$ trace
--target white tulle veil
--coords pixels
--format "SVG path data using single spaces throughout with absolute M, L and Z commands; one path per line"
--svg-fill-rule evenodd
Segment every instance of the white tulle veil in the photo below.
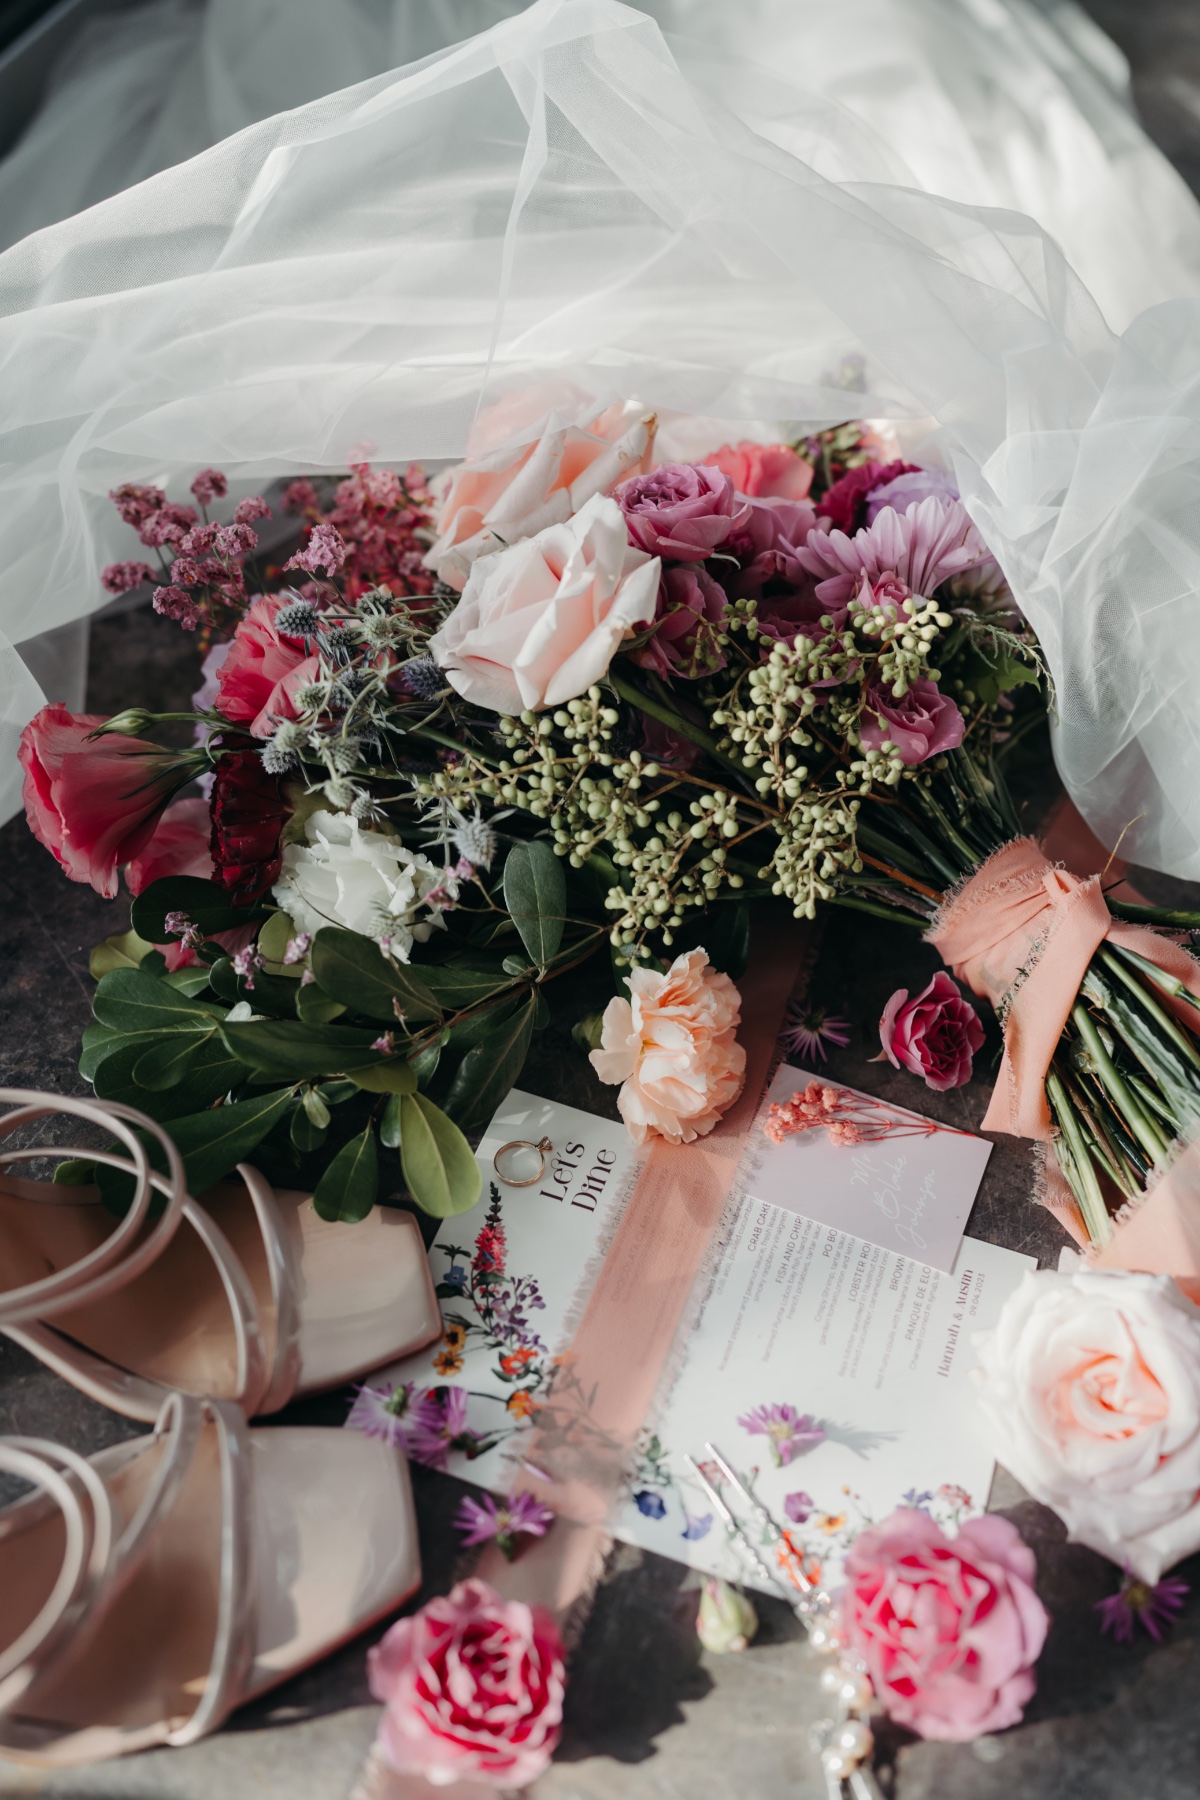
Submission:
M 663 410 L 705 414 L 736 432 L 797 428 L 865 412 L 936 440 L 1045 645 L 1061 694 L 1057 750 L 1064 778 L 1096 830 L 1111 839 L 1137 814 L 1124 851 L 1180 875 L 1200 875 L 1200 753 L 1190 691 L 1200 673 L 1199 307 L 1185 298 L 1147 309 L 1118 337 L 1053 240 L 1022 214 L 934 196 L 899 175 L 892 145 L 833 102 L 695 41 L 667 46 L 656 22 L 611 0 L 541 0 L 470 41 L 257 124 L 76 217 L 36 233 L 0 256 L 0 628 L 16 643 L 95 608 L 100 563 L 133 550 L 105 495 L 118 481 L 155 479 L 176 489 L 201 465 L 224 467 L 245 491 L 284 473 L 460 455 L 477 408 L 518 382 L 554 375 L 594 395 L 635 395 Z M 21 658 L 9 650 L 0 665 L 0 805 L 16 805 L 15 734 L 39 698 Z

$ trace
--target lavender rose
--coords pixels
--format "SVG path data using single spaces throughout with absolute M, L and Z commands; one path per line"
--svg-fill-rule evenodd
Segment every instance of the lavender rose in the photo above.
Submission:
M 890 506 L 899 514 L 905 514 L 909 507 L 922 501 L 931 495 L 946 503 L 961 499 L 957 485 L 950 475 L 937 468 L 915 468 L 908 467 L 891 479 L 872 488 L 866 498 L 865 524 L 869 527 L 884 508 Z
M 666 463 L 647 475 L 635 476 L 618 487 L 614 495 L 624 514 L 631 543 L 650 554 L 677 561 L 702 562 L 734 531 L 746 523 L 750 515 L 750 505 L 737 495 L 730 477 L 710 465 Z
M 957 704 L 940 692 L 935 682 L 925 676 L 912 683 L 903 696 L 896 698 L 885 684 L 873 683 L 866 689 L 860 735 L 863 749 L 878 750 L 889 739 L 905 766 L 915 766 L 942 752 L 960 746 L 966 725 Z

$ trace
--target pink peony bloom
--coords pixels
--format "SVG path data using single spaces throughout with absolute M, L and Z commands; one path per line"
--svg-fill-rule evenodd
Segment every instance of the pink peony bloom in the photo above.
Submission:
M 911 593 L 929 597 L 941 583 L 988 558 L 989 553 L 960 501 L 946 503 L 931 494 L 902 515 L 886 506 L 869 526 L 850 538 L 840 531 L 814 530 L 797 554 L 801 565 L 817 580 L 816 595 L 829 606 L 845 605 L 860 587 L 864 576 L 873 584 L 886 574 L 899 579 Z
M 603 1012 L 601 1046 L 590 1053 L 590 1060 L 603 1082 L 622 1083 L 617 1105 L 633 1141 L 640 1144 L 653 1132 L 672 1142 L 689 1142 L 711 1131 L 742 1090 L 746 1054 L 735 1038 L 740 1017 L 740 995 L 729 977 L 712 969 L 702 948 L 678 956 L 665 974 L 639 967 L 628 977 L 632 998 L 614 997 Z
M 383 1760 L 398 1773 L 423 1776 L 437 1787 L 472 1780 L 497 1788 L 525 1788 L 547 1768 L 560 1734 L 565 1683 L 564 1649 L 553 1616 L 543 1608 L 503 1599 L 485 1582 L 471 1578 L 428 1603 L 418 1614 L 400 1619 L 368 1653 L 368 1676 L 372 1694 L 385 1705 L 376 1743 Z
M 23 795 L 27 819 L 34 836 L 56 857 L 71 880 L 88 883 L 108 899 L 117 895 L 119 868 L 142 851 L 151 839 L 170 794 L 179 786 L 178 759 L 155 744 L 115 733 L 89 741 L 89 734 L 105 722 L 100 715 L 73 715 L 59 702 L 44 707 L 22 731 L 19 756 L 25 771 Z
M 907 990 L 897 990 L 888 1001 L 879 1024 L 883 1054 L 892 1065 L 920 1076 L 931 1089 L 941 1092 L 960 1087 L 971 1078 L 974 1053 L 981 1048 L 985 1035 L 977 1013 L 947 973 L 939 971 L 921 994 L 909 1002 Z
M 764 445 L 750 441 L 741 441 L 736 445 L 724 445 L 703 459 L 705 463 L 716 467 L 729 477 L 738 493 L 750 497 L 778 497 L 793 501 L 802 501 L 807 497 L 813 480 L 813 465 L 786 444 Z
M 475 562 L 458 606 L 428 645 L 450 684 L 469 701 L 494 712 L 518 714 L 525 709 L 562 705 L 602 678 L 622 641 L 654 618 L 660 575 L 660 562 L 629 546 L 621 513 L 614 500 L 596 495 L 568 523 L 552 526 L 532 538 Z
M 255 738 L 271 737 L 277 721 L 296 717 L 293 696 L 298 689 L 317 678 L 320 660 L 314 655 L 306 655 L 302 642 L 289 640 L 275 629 L 276 614 L 292 600 L 287 594 L 256 598 L 240 621 L 220 667 L 215 707 L 229 722 L 244 726 Z
M 654 416 L 633 402 L 600 409 L 591 398 L 567 382 L 547 381 L 519 389 L 480 413 L 468 442 L 468 460 L 433 483 L 440 502 L 437 539 L 424 559 L 442 580 L 461 590 L 476 559 L 567 521 L 595 495 L 608 494 L 618 482 L 645 467 L 654 431 Z
M 634 654 L 633 661 L 663 677 L 680 676 L 691 680 L 724 667 L 726 657 L 715 641 L 728 605 L 725 590 L 698 565 L 674 565 L 663 569 L 657 602 L 657 623 L 652 637 Z
M 934 681 L 922 676 L 898 699 L 892 696 L 886 685 L 875 682 L 864 693 L 864 711 L 860 723 L 860 739 L 864 749 L 879 750 L 885 741 L 890 741 L 904 765 L 913 767 L 942 752 L 960 746 L 964 735 L 965 721 L 956 703 L 941 692 Z
M 625 517 L 630 541 L 643 551 L 675 561 L 703 561 L 735 531 L 741 530 L 749 521 L 752 508 L 736 494 L 730 477 L 706 464 L 665 464 L 658 465 L 650 474 L 636 476 L 616 489 L 615 497 Z
M 994 1515 L 970 1520 L 950 1540 L 926 1512 L 902 1507 L 881 1524 L 861 1532 L 847 1554 L 839 1626 L 847 1647 L 864 1661 L 877 1697 L 893 1719 L 928 1738 L 963 1742 L 1018 1722 L 1036 1687 L 1033 1667 L 1047 1635 L 1048 1616 L 1034 1589 L 1035 1558 L 1010 1522 Z

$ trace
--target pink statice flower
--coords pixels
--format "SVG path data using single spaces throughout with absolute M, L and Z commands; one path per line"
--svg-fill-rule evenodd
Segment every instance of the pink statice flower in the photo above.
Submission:
M 208 507 L 216 498 L 223 498 L 228 490 L 227 477 L 221 472 L 212 468 L 201 470 L 191 483 L 190 491 L 201 506 Z
M 480 1498 L 464 1496 L 455 1521 L 462 1535 L 465 1548 L 494 1539 L 505 1558 L 511 1561 L 516 1553 L 519 1537 L 543 1537 L 555 1519 L 555 1512 L 529 1492 L 521 1491 L 499 1502 L 486 1493 Z
M 117 595 L 130 591 L 154 580 L 154 572 L 147 563 L 139 561 L 126 561 L 110 564 L 104 568 L 101 574 L 101 583 L 109 594 Z
M 395 1036 L 391 1031 L 385 1031 L 371 1043 L 370 1049 L 386 1054 L 391 1054 L 395 1048 Z
M 247 497 L 238 503 L 235 509 L 234 518 L 235 525 L 247 526 L 259 519 L 271 519 L 273 515 L 269 506 L 261 496 L 256 495 Z
M 944 582 L 989 558 L 989 553 L 961 501 L 946 502 L 931 494 L 901 515 L 889 506 L 880 511 L 871 525 L 857 531 L 852 539 L 840 531 L 813 530 L 796 553 L 801 566 L 817 580 L 816 596 L 829 608 L 846 604 L 860 589 L 864 576 L 873 585 L 886 575 L 902 583 L 908 592 L 928 597 Z
M 843 1017 L 831 1015 L 826 1009 L 793 1002 L 789 1006 L 780 1040 L 786 1051 L 805 1062 L 827 1061 L 826 1044 L 845 1048 L 850 1040 L 851 1022 Z
M 304 960 L 310 950 L 312 938 L 310 933 L 302 932 L 288 940 L 282 960 L 285 965 L 291 965 Z
M 1153 1584 L 1139 1580 L 1126 1563 L 1119 1592 L 1094 1604 L 1099 1615 L 1101 1632 L 1110 1632 L 1117 1643 L 1128 1644 L 1134 1640 L 1136 1622 L 1157 1642 L 1162 1642 L 1164 1633 L 1173 1626 L 1190 1590 L 1189 1584 L 1177 1577 L 1166 1577 Z
M 159 614 L 176 622 L 185 630 L 194 631 L 199 623 L 200 614 L 195 602 L 185 589 L 175 583 L 155 588 L 152 598 L 153 609 Z
M 289 482 L 283 493 L 283 505 L 286 513 L 293 514 L 316 513 L 320 507 L 320 497 L 316 486 L 310 479 L 301 477 Z
M 255 986 L 254 976 L 256 971 L 264 966 L 264 958 L 254 946 L 247 946 L 236 953 L 232 960 L 232 965 L 235 973 L 244 983 L 247 990 L 253 990 Z
M 774 1465 L 779 1468 L 788 1465 L 797 1457 L 819 1445 L 827 1437 L 824 1428 L 809 1414 L 801 1414 L 790 1404 L 773 1404 L 756 1407 L 736 1421 L 749 1434 L 766 1436 Z
M 285 571 L 300 569 L 314 576 L 322 572 L 331 577 L 342 568 L 347 556 L 347 546 L 336 528 L 324 521 L 312 527 L 307 545 L 284 565 Z

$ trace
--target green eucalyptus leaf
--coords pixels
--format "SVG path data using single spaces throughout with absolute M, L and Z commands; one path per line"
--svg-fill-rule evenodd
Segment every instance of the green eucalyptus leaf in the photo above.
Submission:
M 362 1132 L 343 1145 L 321 1176 L 313 1196 L 314 1209 L 321 1219 L 333 1222 L 356 1223 L 365 1218 L 375 1204 L 378 1187 L 378 1160 L 374 1130 L 369 1124 Z
M 537 997 L 531 996 L 517 1012 L 494 1022 L 492 1029 L 469 1050 L 456 1072 L 446 1097 L 446 1112 L 466 1131 L 483 1128 L 517 1080 L 527 1056 L 536 1016 Z
M 383 1058 L 371 1048 L 377 1034 L 368 1029 L 335 1025 L 312 1025 L 295 1020 L 267 1020 L 224 1023 L 221 1033 L 230 1051 L 260 1078 L 295 1081 L 336 1074 L 347 1074 L 350 1066 L 360 1069 Z
M 519 843 L 510 850 L 504 867 L 503 890 L 505 903 L 532 961 L 543 968 L 557 952 L 563 934 L 566 910 L 566 884 L 561 862 L 544 839 L 535 839 L 527 843 Z
M 181 913 L 207 937 L 253 923 L 264 915 L 261 907 L 239 908 L 232 904 L 227 893 L 214 882 L 187 876 L 172 876 L 153 882 L 134 899 L 131 911 L 131 923 L 135 932 L 149 944 L 162 944 L 169 941 L 165 926 L 166 915 L 175 912 Z
M 290 1123 L 290 1141 L 303 1154 L 319 1149 L 324 1142 L 327 1134 L 327 1126 L 314 1121 L 305 1107 L 299 1106 L 292 1115 Z
M 303 1109 L 311 1123 L 322 1130 L 327 1129 L 331 1121 L 331 1115 L 328 1106 L 318 1090 L 311 1088 L 306 1088 L 301 1095 L 301 1102 Z
M 417 1205 L 429 1215 L 443 1219 L 469 1210 L 477 1203 L 483 1182 L 478 1163 L 465 1137 L 454 1122 L 425 1096 L 419 1093 L 399 1098 L 401 1162 L 405 1181 Z
M 380 1138 L 383 1145 L 390 1149 L 398 1149 L 401 1142 L 401 1114 L 402 1096 L 393 1093 L 388 1099 L 385 1105 L 380 1124 Z
M 502 966 L 505 973 L 510 976 L 516 978 L 527 974 L 537 966 L 530 962 L 527 956 L 523 955 L 512 954 L 505 957 Z
M 345 1014 L 347 1010 L 345 1005 L 329 996 L 315 981 L 311 981 L 296 989 L 295 1014 L 306 1023 L 321 1024 L 328 1023 Z
M 93 1001 L 93 1011 L 98 1022 L 131 1035 L 155 1036 L 178 1031 L 209 1035 L 215 1021 L 222 1017 L 221 1008 L 185 995 L 169 984 L 139 970 L 121 969 L 105 975 L 99 983 Z
M 404 1060 L 393 1057 L 370 1066 L 346 1070 L 347 1078 L 359 1088 L 368 1092 L 404 1095 L 414 1092 L 417 1086 L 417 1076 L 413 1069 Z
M 342 928 L 328 927 L 316 933 L 309 956 L 314 977 L 325 992 L 358 1014 L 395 1024 L 398 1018 L 420 1020 L 440 1018 L 441 1009 L 432 992 L 414 971 L 388 960 L 370 939 Z

